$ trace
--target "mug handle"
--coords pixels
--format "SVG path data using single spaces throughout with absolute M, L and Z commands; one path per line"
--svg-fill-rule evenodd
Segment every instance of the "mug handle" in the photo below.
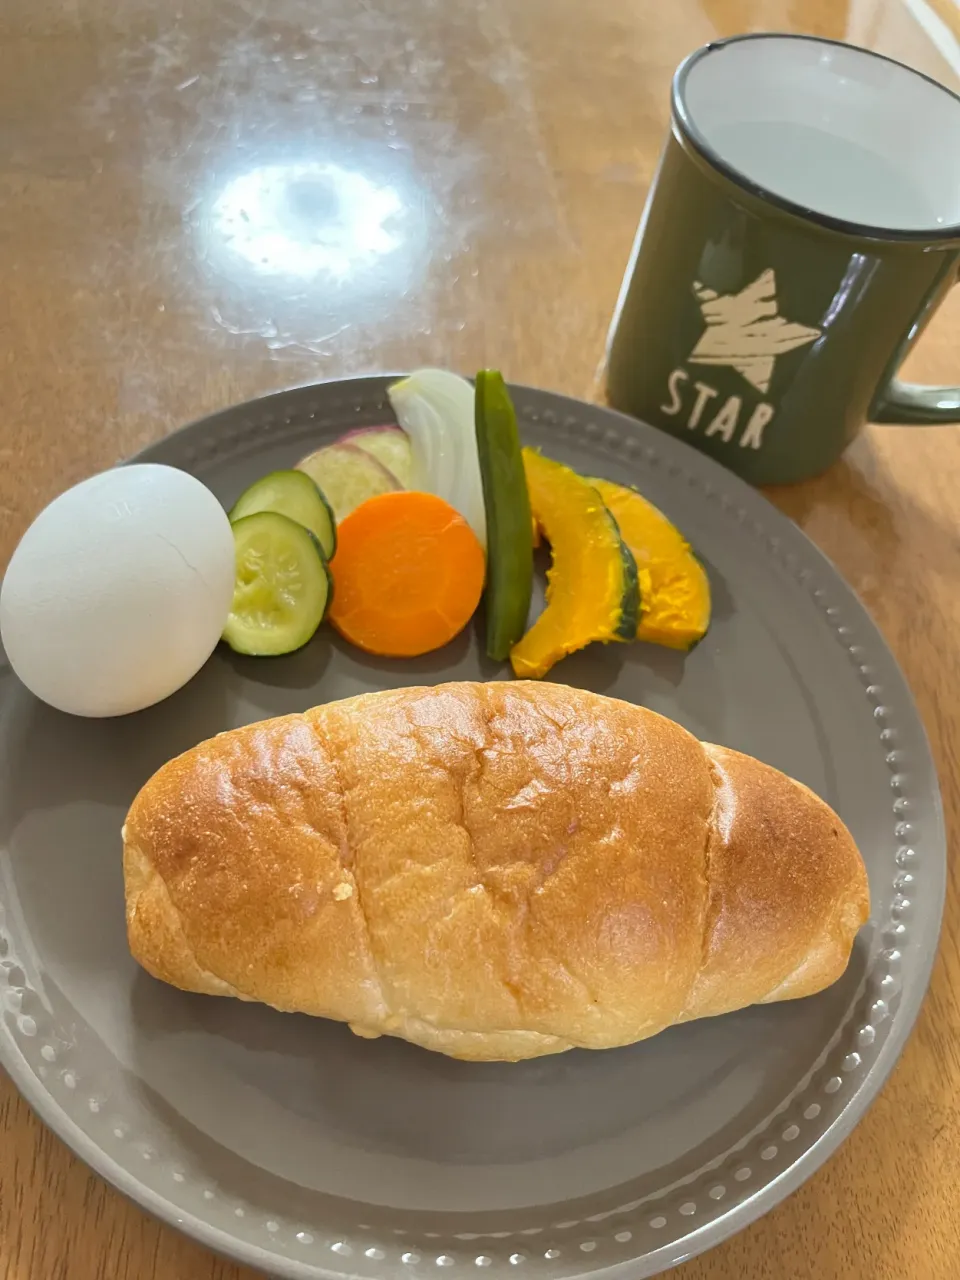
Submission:
M 893 376 L 876 396 L 868 421 L 880 424 L 923 425 L 946 425 L 960 422 L 960 386 L 931 386 L 903 382 Z M 925 325 L 960 275 L 956 259 L 941 274 L 941 283 L 932 290 L 911 335 L 914 338 Z M 904 342 L 897 364 L 902 360 L 908 342 Z
M 877 424 L 942 425 L 960 422 L 960 387 L 940 386 L 925 386 L 920 384 L 906 383 L 894 379 L 880 395 L 869 419 Z

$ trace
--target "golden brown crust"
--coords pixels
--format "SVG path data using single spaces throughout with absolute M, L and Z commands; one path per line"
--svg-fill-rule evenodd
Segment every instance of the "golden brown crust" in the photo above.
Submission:
M 124 865 L 130 950 L 152 974 L 187 989 L 229 995 L 347 1021 L 359 1035 L 390 1034 L 469 1059 L 524 1058 L 577 1046 L 598 1048 L 631 1043 L 680 1020 L 817 990 L 841 974 L 866 909 L 866 874 L 852 841 L 830 810 L 806 789 L 753 760 L 701 744 L 678 725 L 635 706 L 559 685 L 513 682 L 441 686 L 365 695 L 221 735 L 168 764 L 140 792 L 126 820 Z
M 728 749 L 703 744 L 714 771 L 716 803 L 708 846 L 709 895 L 702 961 L 684 1017 L 688 1019 L 725 1012 L 751 1004 L 811 995 L 837 980 L 845 970 L 856 933 L 870 914 L 866 870 L 852 837 L 831 809 L 807 788 L 761 762 Z

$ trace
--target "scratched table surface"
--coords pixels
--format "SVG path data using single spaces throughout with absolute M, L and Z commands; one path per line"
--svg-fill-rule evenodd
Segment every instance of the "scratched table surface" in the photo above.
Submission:
M 434 362 L 462 370 L 497 365 L 510 378 L 588 398 L 599 394 L 605 330 L 666 123 L 670 72 L 687 51 L 714 37 L 752 29 L 798 30 L 854 41 L 896 55 L 955 87 L 960 75 L 956 0 L 480 0 L 3 0 L 0 24 L 0 564 L 37 510 L 63 488 L 200 414 L 298 382 Z M 960 1275 L 960 973 L 956 871 L 952 867 L 945 930 L 929 998 L 903 1059 L 874 1107 L 840 1152 L 785 1204 L 723 1246 L 678 1268 L 681 1280 L 946 1280 Z M 960 431 L 871 429 L 826 477 L 771 496 L 838 564 L 869 607 L 907 674 L 933 743 L 953 832 L 960 801 Z M 7 1280 L 252 1280 L 252 1273 L 213 1256 L 120 1198 L 45 1131 L 0 1072 L 0 1276 Z M 960 376 L 960 298 L 942 310 L 910 359 L 909 376 L 947 382 Z

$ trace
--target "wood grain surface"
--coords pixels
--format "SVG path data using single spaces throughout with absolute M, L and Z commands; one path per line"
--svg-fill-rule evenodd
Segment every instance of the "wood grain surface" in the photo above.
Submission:
M 448 0 L 4 0 L 0 23 L 0 563 L 40 506 L 68 485 L 200 414 L 295 382 L 433 362 L 467 370 L 494 364 L 513 379 L 583 396 L 596 395 L 603 338 L 665 126 L 669 76 L 682 55 L 715 36 L 762 28 L 812 32 L 878 47 L 955 86 L 960 65 L 953 0 L 605 0 Z M 930 995 L 900 1064 L 872 1110 L 836 1156 L 787 1202 L 725 1245 L 678 1268 L 681 1280 L 946 1280 L 960 1276 L 960 977 L 957 867 L 952 863 L 946 922 Z M 905 669 L 933 743 L 952 833 L 960 803 L 960 435 L 957 429 L 871 428 L 824 478 L 771 496 L 830 555 L 866 603 Z M 46 1131 L 0 1076 L 0 1277 L 11 1280 L 250 1280 L 252 1273 L 220 1260 L 123 1200 Z M 355 233 L 318 249 L 309 271 L 283 259 L 290 246 L 269 231 L 271 174 L 320 159 L 346 182 L 343 199 L 356 202 Z M 912 355 L 908 375 L 933 382 L 960 378 L 960 297 L 952 297 Z M 237 210 L 258 199 L 262 230 L 251 230 Z

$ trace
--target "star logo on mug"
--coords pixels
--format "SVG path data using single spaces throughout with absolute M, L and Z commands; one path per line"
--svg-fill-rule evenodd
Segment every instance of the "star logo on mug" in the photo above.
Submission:
M 707 326 L 689 356 L 690 363 L 732 367 L 761 393 L 769 391 L 776 357 L 798 347 L 811 343 L 821 335 L 820 329 L 788 321 L 778 313 L 775 272 L 768 268 L 737 294 L 720 294 L 696 281 L 692 287 Z
M 820 338 L 822 329 L 793 322 L 779 314 L 774 269 L 768 268 L 736 294 L 722 294 L 698 281 L 693 283 L 693 290 L 706 325 L 688 358 L 689 364 L 726 367 L 735 370 L 754 390 L 764 396 L 769 392 L 777 357 Z M 744 394 L 730 394 L 721 399 L 720 388 L 694 378 L 693 374 L 682 366 L 671 371 L 667 381 L 668 400 L 660 405 L 660 411 L 667 416 L 680 416 L 689 431 L 700 431 L 705 438 L 719 436 L 727 445 L 736 439 L 740 448 L 762 449 L 765 429 L 775 417 L 775 406 L 765 399 L 744 406 Z

